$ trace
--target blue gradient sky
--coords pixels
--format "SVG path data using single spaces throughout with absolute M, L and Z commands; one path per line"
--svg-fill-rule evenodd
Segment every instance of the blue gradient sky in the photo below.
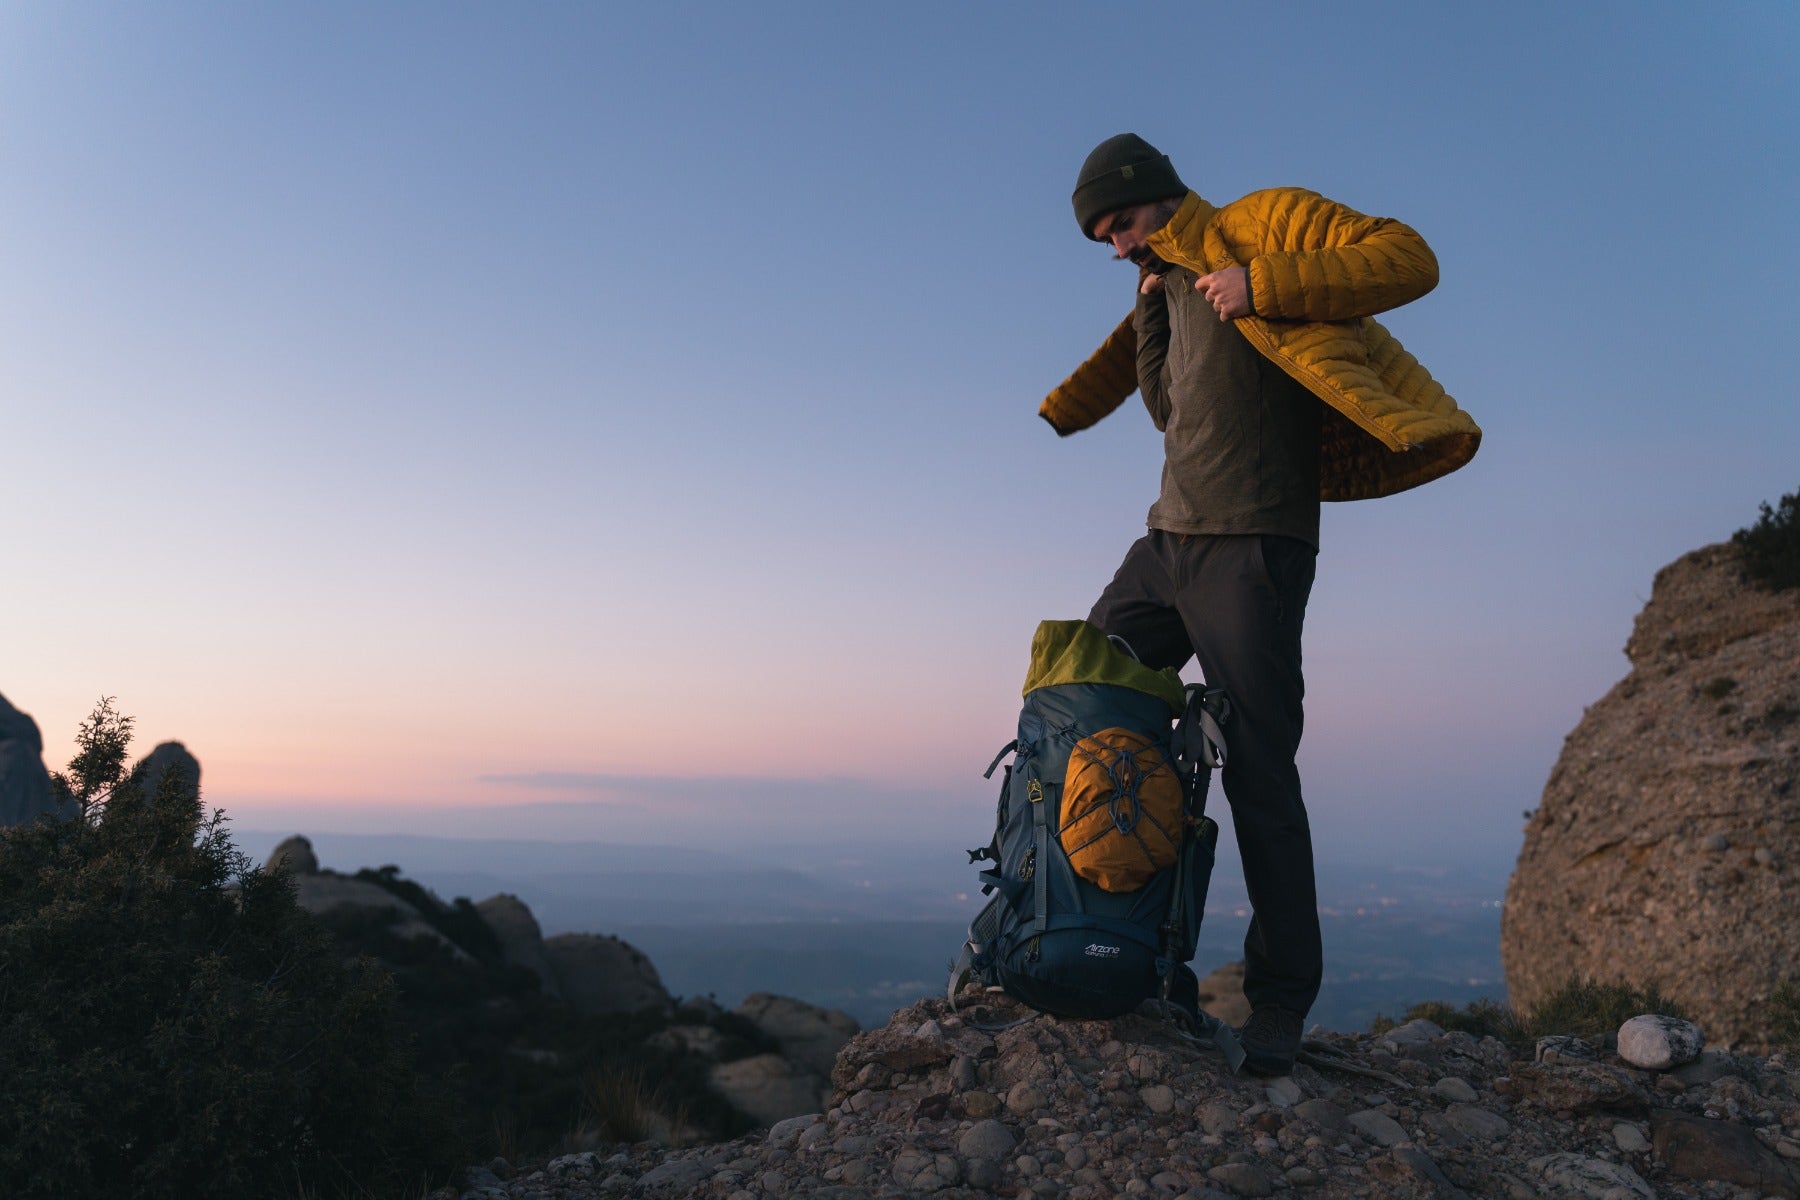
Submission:
M 1078 236 L 1066 197 L 1089 147 L 1129 128 L 1169 151 L 1187 182 L 1213 201 L 1289 183 L 1413 224 L 1440 255 L 1442 286 L 1386 321 L 1487 431 L 1473 465 L 1414 494 L 1328 509 L 1308 630 L 1309 726 L 1303 761 L 1322 856 L 1510 858 L 1566 731 L 1627 668 L 1619 650 L 1661 564 L 1754 519 L 1757 504 L 1800 486 L 1800 411 L 1789 374 L 1800 276 L 1800 10 L 1789 4 L 632 5 L 34 5 L 0 7 L 0 318 L 8 334 L 0 420 L 7 586 L 0 593 L 0 691 L 39 719 L 55 763 L 102 692 L 138 717 L 142 741 L 182 738 L 206 763 L 208 796 L 244 826 L 590 836 L 623 840 L 945 837 L 965 844 L 991 811 L 980 771 L 1009 733 L 1034 623 L 1084 613 L 1140 527 L 1156 488 L 1160 441 L 1135 401 L 1089 433 L 1057 440 L 1035 406 L 1129 307 L 1133 274 Z

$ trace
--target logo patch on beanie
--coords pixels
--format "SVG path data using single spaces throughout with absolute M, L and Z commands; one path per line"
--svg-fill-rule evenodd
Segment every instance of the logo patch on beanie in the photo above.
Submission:
M 1127 164 L 1121 167 L 1122 178 L 1128 180 L 1134 178 L 1134 168 L 1132 164 Z

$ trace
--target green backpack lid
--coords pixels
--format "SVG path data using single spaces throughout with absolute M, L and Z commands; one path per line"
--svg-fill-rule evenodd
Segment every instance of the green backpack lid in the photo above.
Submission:
M 1181 714 L 1186 704 L 1185 686 L 1174 668 L 1151 669 L 1117 647 L 1099 628 L 1084 620 L 1049 620 L 1041 622 L 1033 637 L 1030 666 L 1023 690 L 1024 695 L 1043 687 L 1075 683 L 1097 683 L 1127 687 L 1160 698 L 1170 706 L 1171 719 Z

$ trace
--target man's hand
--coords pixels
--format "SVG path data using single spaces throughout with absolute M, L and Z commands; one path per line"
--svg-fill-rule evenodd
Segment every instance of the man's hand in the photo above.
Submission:
M 1200 277 L 1195 284 L 1195 290 L 1201 293 L 1218 313 L 1221 321 L 1228 321 L 1251 315 L 1249 272 L 1245 267 L 1232 267 Z

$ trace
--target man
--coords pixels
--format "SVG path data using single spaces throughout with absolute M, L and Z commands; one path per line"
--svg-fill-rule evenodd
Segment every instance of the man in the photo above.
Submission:
M 1245 991 L 1254 1011 L 1239 1032 L 1249 1069 L 1267 1075 L 1290 1071 L 1323 973 L 1310 834 L 1295 758 L 1303 729 L 1301 630 L 1314 574 L 1321 500 L 1387 495 L 1454 470 L 1475 454 L 1481 432 L 1391 335 L 1367 317 L 1421 296 L 1437 283 L 1437 261 L 1418 234 L 1396 221 L 1368 217 L 1305 190 L 1272 188 L 1216 209 L 1184 186 L 1166 156 L 1132 133 L 1101 142 L 1083 166 L 1072 199 L 1082 232 L 1140 268 L 1136 309 L 1093 357 L 1045 399 L 1041 413 L 1062 436 L 1098 421 L 1137 389 L 1166 443 L 1161 492 L 1149 513 L 1147 535 L 1134 544 L 1087 619 L 1130 645 L 1148 666 L 1178 668 L 1196 654 L 1208 684 L 1226 689 L 1233 704 L 1223 779 L 1254 914 L 1246 939 Z

